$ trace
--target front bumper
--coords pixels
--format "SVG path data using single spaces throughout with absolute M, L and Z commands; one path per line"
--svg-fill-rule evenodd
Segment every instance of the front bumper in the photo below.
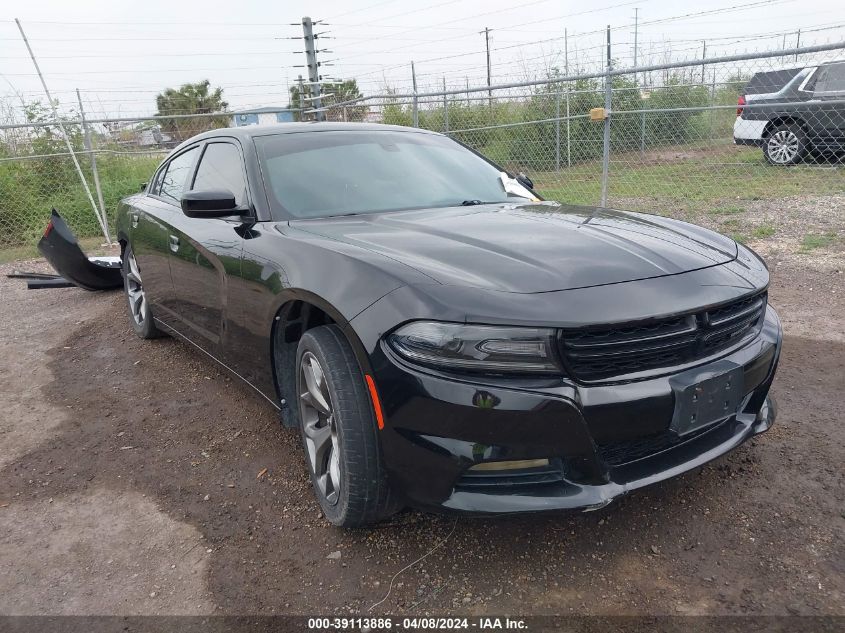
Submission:
M 695 367 L 696 381 L 718 374 L 725 366 L 742 367 L 744 397 L 733 416 L 681 438 L 669 431 L 676 404 L 670 374 L 629 383 L 583 385 L 560 379 L 484 379 L 484 384 L 427 372 L 407 365 L 383 348 L 376 354 L 373 365 L 388 420 L 381 434 L 385 463 L 395 490 L 412 507 L 472 514 L 598 509 L 625 493 L 678 475 L 727 453 L 755 435 L 765 432 L 775 420 L 775 406 L 768 396 L 780 353 L 782 330 L 776 312 L 768 306 L 761 333 L 749 343 L 716 360 Z M 496 477 L 483 487 L 468 484 L 468 469 L 481 462 L 550 459 L 550 472 Z

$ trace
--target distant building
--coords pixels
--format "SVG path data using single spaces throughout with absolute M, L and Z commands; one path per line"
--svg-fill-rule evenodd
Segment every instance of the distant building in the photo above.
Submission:
M 273 125 L 279 123 L 290 122 L 294 122 L 294 111 L 286 108 L 274 107 L 265 107 L 247 110 L 242 112 L 236 112 L 231 115 L 231 126 L 235 127 L 251 125 Z

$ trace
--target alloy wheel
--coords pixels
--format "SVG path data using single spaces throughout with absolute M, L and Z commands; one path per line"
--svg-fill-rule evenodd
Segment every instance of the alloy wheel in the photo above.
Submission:
M 300 410 L 310 467 L 314 475 L 319 489 L 326 501 L 333 505 L 338 502 L 341 484 L 339 441 L 336 422 L 325 374 L 315 355 L 310 352 L 304 352 L 300 364 Z
M 781 164 L 791 163 L 799 153 L 800 141 L 796 134 L 790 130 L 779 130 L 768 139 L 768 153 L 772 161 Z
M 126 273 L 126 291 L 131 315 L 134 321 L 138 325 L 142 325 L 145 319 L 146 305 L 146 299 L 138 266 L 133 253 L 130 251 L 128 255 L 128 261 L 129 269 Z

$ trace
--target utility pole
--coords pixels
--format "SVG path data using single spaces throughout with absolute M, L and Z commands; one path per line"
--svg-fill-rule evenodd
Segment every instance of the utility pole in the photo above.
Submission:
M 489 108 L 492 112 L 492 92 L 491 88 L 492 82 L 490 49 L 489 44 L 489 37 L 490 29 L 486 26 L 484 30 L 478 33 L 484 33 L 485 37 L 486 53 L 487 75 L 488 97 Z
M 79 105 L 80 118 L 82 123 L 84 147 L 89 154 L 95 189 L 101 212 L 103 218 L 107 217 L 102 191 L 99 178 L 96 157 L 92 145 L 90 131 L 89 127 L 86 121 L 83 106 L 79 89 L 77 87 L 76 91 Z
M 325 114 L 322 110 L 320 78 L 319 73 L 319 65 L 316 55 L 316 37 L 313 32 L 313 24 L 310 17 L 302 17 L 303 37 L 305 45 L 306 61 L 310 85 L 312 106 L 315 110 L 315 120 L 320 121 L 324 120 Z

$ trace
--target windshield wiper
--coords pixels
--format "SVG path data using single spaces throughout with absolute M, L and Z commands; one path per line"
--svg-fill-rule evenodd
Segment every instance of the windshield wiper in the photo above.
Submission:
M 475 199 L 465 200 L 461 202 L 461 206 L 473 206 L 487 204 L 497 204 L 494 202 L 485 202 L 481 200 Z

